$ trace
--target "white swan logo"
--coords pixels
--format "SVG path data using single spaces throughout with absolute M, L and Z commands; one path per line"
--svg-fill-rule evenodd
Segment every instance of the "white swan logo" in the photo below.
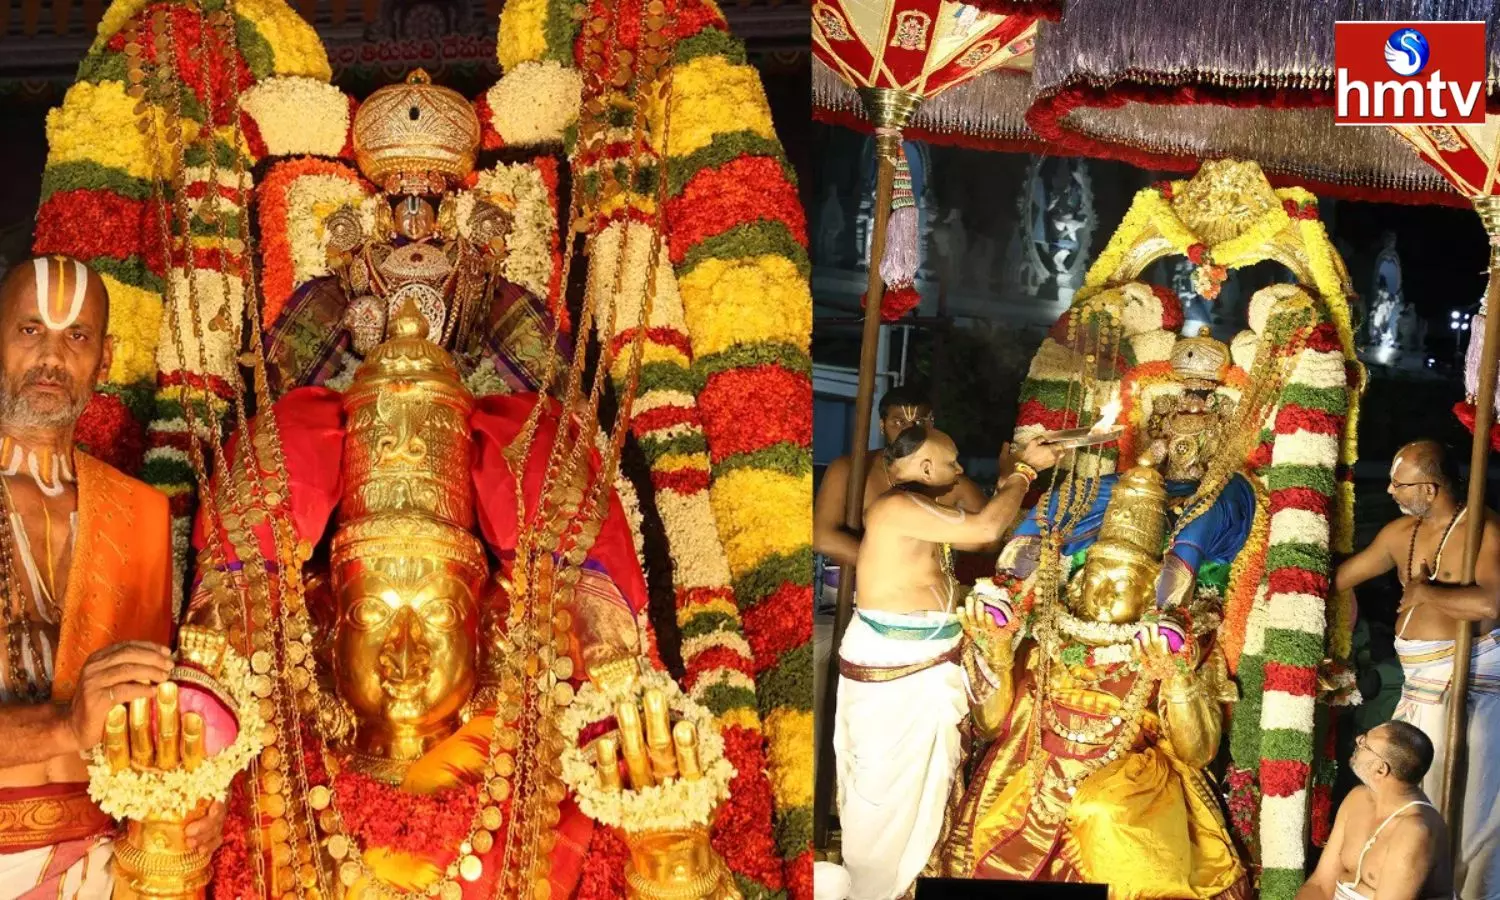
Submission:
M 1384 58 L 1389 68 L 1399 76 L 1408 77 L 1420 73 L 1429 62 L 1430 54 L 1428 42 L 1422 33 L 1412 28 L 1402 28 L 1391 34 L 1384 46 Z

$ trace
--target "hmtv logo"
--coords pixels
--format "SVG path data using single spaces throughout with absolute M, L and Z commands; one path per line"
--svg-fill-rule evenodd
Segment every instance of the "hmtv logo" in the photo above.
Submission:
M 1342 22 L 1335 22 L 1335 123 L 1349 125 L 1384 125 L 1483 124 L 1485 117 L 1486 39 L 1484 22 Z

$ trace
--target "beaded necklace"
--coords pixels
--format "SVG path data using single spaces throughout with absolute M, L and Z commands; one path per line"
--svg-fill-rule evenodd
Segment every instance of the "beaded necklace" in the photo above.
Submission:
M 1440 562 L 1445 547 L 1455 527 L 1466 511 L 1466 506 L 1461 506 L 1450 520 L 1444 531 L 1432 563 L 1434 570 Z M 1417 540 L 1421 524 L 1420 519 L 1413 528 L 1412 534 L 1410 539 L 1405 582 L 1409 584 L 1415 575 L 1414 563 Z M 1431 581 L 1437 576 L 1435 572 L 1426 580 Z

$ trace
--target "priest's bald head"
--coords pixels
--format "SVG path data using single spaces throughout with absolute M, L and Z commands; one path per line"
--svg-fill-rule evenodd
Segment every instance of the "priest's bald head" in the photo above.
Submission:
M 0 426 L 12 429 L 70 429 L 86 405 L 98 381 L 107 374 L 112 358 L 112 343 L 107 333 L 110 300 L 100 277 L 78 261 L 62 257 L 44 257 L 18 263 L 0 282 Z

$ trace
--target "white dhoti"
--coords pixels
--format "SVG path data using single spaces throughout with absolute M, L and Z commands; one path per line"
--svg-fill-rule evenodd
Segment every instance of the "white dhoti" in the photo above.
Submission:
M 1464 900 L 1500 900 L 1500 760 L 1494 755 L 1500 752 L 1500 629 L 1474 641 L 1468 703 L 1467 763 L 1466 782 L 1455 789 L 1462 798 L 1463 820 L 1460 835 L 1461 846 L 1454 878 L 1458 896 Z M 1394 718 L 1420 727 L 1432 741 L 1435 751 L 1434 763 L 1423 781 L 1423 790 L 1435 801 L 1439 796 L 1447 752 L 1447 701 L 1453 668 L 1454 641 L 1421 641 L 1397 639 L 1394 644 L 1402 665 L 1405 680 Z
M 954 616 L 946 614 L 893 615 L 861 611 L 853 618 L 841 642 L 835 742 L 842 858 L 850 877 L 850 900 L 893 900 L 907 893 L 927 863 L 941 837 L 947 805 L 962 758 L 960 723 L 969 711 L 962 670 L 957 663 L 961 631 Z
M 112 842 L 106 835 L 93 838 L 70 841 L 50 846 L 9 853 L 0 853 L 0 898 L 7 900 L 109 900 L 113 891 L 113 879 L 111 870 Z

